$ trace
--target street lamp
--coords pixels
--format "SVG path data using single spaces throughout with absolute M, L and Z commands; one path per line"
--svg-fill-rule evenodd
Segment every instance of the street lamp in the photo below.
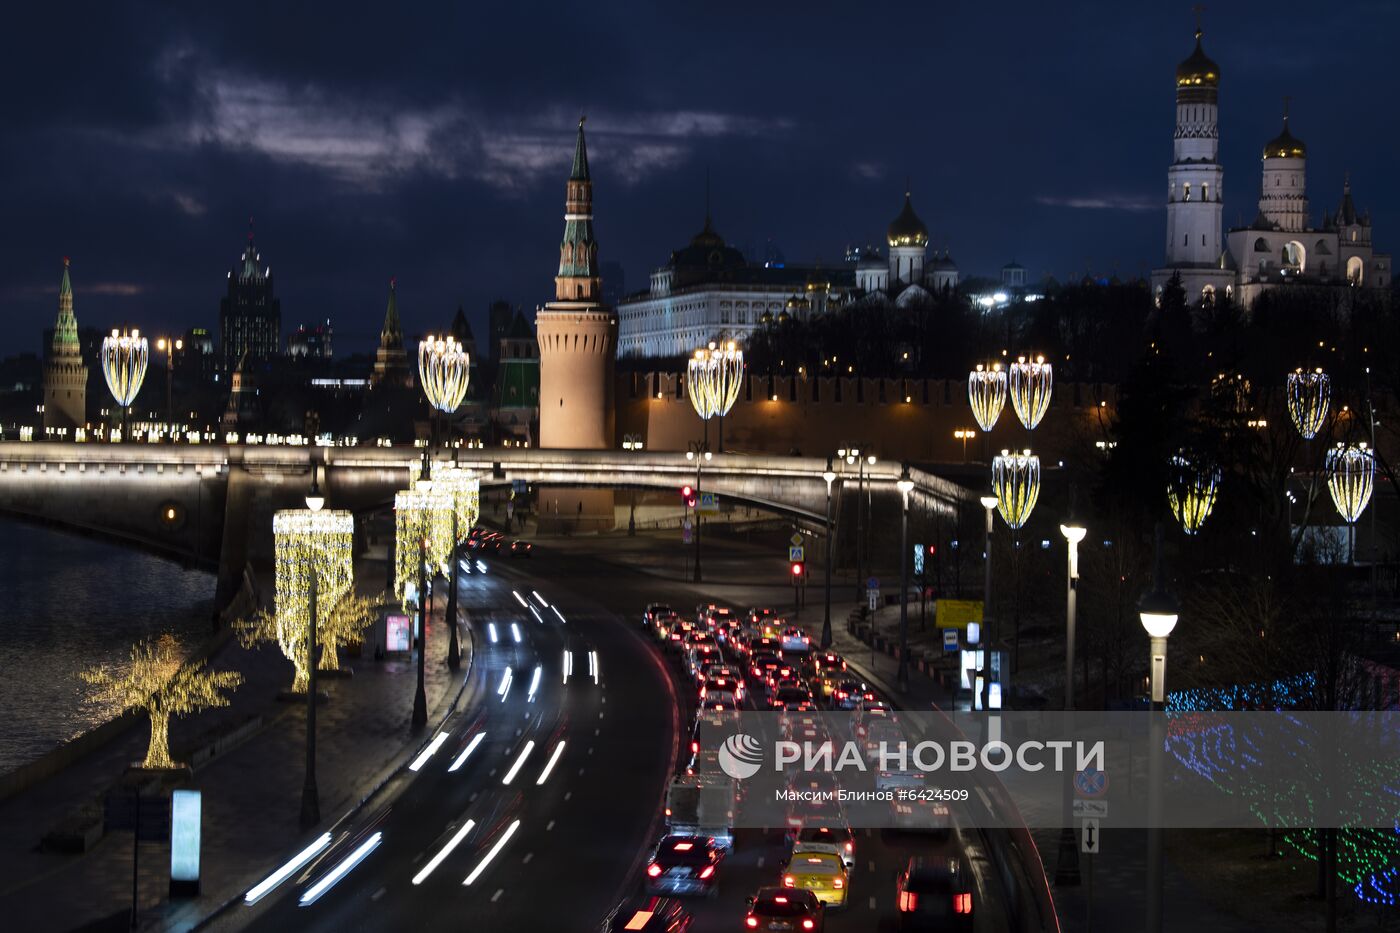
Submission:
M 907 690 L 908 680 L 908 578 L 907 532 L 909 496 L 914 487 L 906 464 L 896 485 L 902 497 L 900 560 L 901 582 L 900 647 L 899 665 L 897 671 L 896 686 L 901 691 Z
M 156 344 L 157 349 L 165 353 L 167 384 L 167 423 L 170 427 L 173 441 L 173 413 L 172 392 L 173 370 L 173 352 L 184 348 L 182 339 L 173 339 L 162 337 L 157 339 Z
M 134 329 L 128 334 L 114 329 L 109 337 L 104 338 L 100 353 L 100 358 L 106 383 L 116 402 L 122 409 L 122 440 L 128 439 L 126 429 L 130 406 L 141 388 L 147 369 L 149 358 L 149 345 L 147 339 L 140 336 L 139 331 Z
M 470 373 L 470 356 L 452 335 L 437 339 L 430 335 L 418 345 L 420 381 L 428 401 L 435 411 L 449 418 L 460 405 L 468 388 Z M 447 662 L 450 669 L 456 671 L 460 666 L 460 653 L 457 612 L 458 566 L 458 536 L 457 510 L 454 502 L 452 534 L 449 553 L 447 623 L 451 634 Z M 439 443 L 438 431 L 434 430 L 432 447 Z M 434 426 L 440 420 L 435 413 Z M 425 456 L 425 479 L 428 461 Z
M 856 448 L 843 448 L 837 450 L 837 456 L 843 459 L 848 466 L 858 466 L 858 487 L 856 505 L 856 548 L 857 568 L 855 586 L 857 599 L 863 595 L 864 581 L 863 547 L 864 541 L 862 515 L 862 504 L 869 512 L 869 504 L 866 500 L 864 481 L 864 476 L 867 465 L 873 467 L 877 462 L 876 456 L 868 453 L 863 457 L 860 450 Z
M 639 434 L 626 434 L 622 443 L 622 448 L 627 451 L 640 451 L 644 449 L 644 442 Z M 628 532 L 628 536 L 635 536 L 635 515 L 637 491 L 635 485 L 630 491 L 630 502 Z
M 1147 920 L 1146 933 L 1162 933 L 1163 870 L 1162 802 L 1165 732 L 1162 713 L 1165 697 L 1165 674 L 1168 638 L 1178 622 L 1179 609 L 1175 600 L 1163 584 L 1161 562 L 1162 528 L 1160 522 L 1156 529 L 1153 590 L 1144 596 L 1139 604 L 1140 620 L 1150 639 L 1151 704 L 1148 774 L 1148 865 Z
M 1014 411 L 1027 430 L 1034 430 L 1043 418 L 1049 406 L 1053 385 L 1053 374 L 1052 365 L 1039 356 L 1033 362 L 1021 357 L 1009 367 L 1009 392 Z
M 975 437 L 977 432 L 973 429 L 960 429 L 953 431 L 954 438 L 962 441 L 962 459 L 965 464 L 967 461 L 967 441 Z
M 713 417 L 720 418 L 718 450 L 723 453 L 722 421 L 737 400 L 745 371 L 743 352 L 732 340 L 721 347 L 711 342 L 706 349 L 697 349 L 689 360 L 687 370 L 687 392 L 693 407 L 704 424 L 705 430 L 704 443 L 708 445 L 708 420 Z
M 824 619 L 821 641 L 821 648 L 829 648 L 833 639 L 831 623 L 832 557 L 832 485 L 837 476 L 833 470 L 832 458 L 828 457 L 825 471 L 821 474 L 826 486 L 826 533 Z
M 705 443 L 690 442 L 690 448 L 686 454 L 687 461 L 694 461 L 696 465 L 694 531 L 694 544 L 695 548 L 693 582 L 697 583 L 702 582 L 700 529 L 701 523 L 701 481 L 703 464 L 711 460 L 713 456 Z
M 1087 529 L 1072 517 L 1058 527 L 1068 544 L 1067 555 L 1066 651 L 1065 711 L 1074 711 L 1074 669 L 1076 638 L 1077 587 L 1079 577 L 1078 560 L 1078 547 L 1087 534 Z M 1071 776 L 1066 772 L 1064 776 L 1063 823 L 1055 884 L 1062 886 L 1079 885 L 1080 877 L 1077 841 L 1072 827 Z
M 992 564 L 994 521 L 994 514 L 998 504 L 997 496 L 981 496 L 979 501 L 985 511 L 985 554 L 984 558 L 985 574 L 983 617 L 983 656 L 981 694 L 981 709 L 989 710 L 989 689 L 991 677 L 991 661 L 996 642 L 996 633 L 993 626 L 993 615 L 991 611 L 992 583 Z

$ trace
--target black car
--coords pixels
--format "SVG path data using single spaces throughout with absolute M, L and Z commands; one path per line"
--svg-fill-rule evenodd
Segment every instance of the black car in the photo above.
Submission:
M 659 842 L 645 870 L 648 891 L 655 893 L 702 894 L 713 896 L 717 894 L 718 870 L 724 850 L 710 837 L 690 835 L 667 835 Z
M 824 907 L 813 891 L 803 888 L 765 887 L 749 898 L 745 924 L 745 930 L 770 931 L 821 931 L 824 926 Z
M 690 929 L 692 921 L 690 914 L 674 899 L 652 896 L 631 899 L 620 906 L 614 914 L 608 929 L 611 933 L 638 931 L 642 933 L 684 933 Z
M 971 931 L 973 927 L 973 896 L 971 879 L 959 857 L 941 856 L 914 856 L 896 880 L 896 898 L 898 929 L 902 931 Z

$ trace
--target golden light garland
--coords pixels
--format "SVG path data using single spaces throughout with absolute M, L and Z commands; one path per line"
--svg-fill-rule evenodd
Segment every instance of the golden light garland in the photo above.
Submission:
M 437 337 L 430 335 L 419 343 L 419 366 L 421 383 L 431 407 L 450 415 L 460 406 L 468 387 L 470 372 L 469 355 L 453 336 Z
M 1167 488 L 1168 505 L 1172 513 L 1187 535 L 1196 536 L 1212 512 L 1218 496 L 1218 488 L 1222 474 L 1218 466 L 1179 454 L 1170 460 L 1171 474 Z
M 689 361 L 687 371 L 687 390 L 693 407 L 703 421 L 716 416 L 722 417 L 728 414 L 739 395 L 745 370 L 743 351 L 731 340 L 721 348 L 712 342 L 707 349 L 697 349 Z
M 1346 445 L 1340 444 L 1328 451 L 1326 459 L 1326 472 L 1329 491 L 1336 509 L 1348 524 L 1354 524 L 1367 507 L 1373 490 L 1375 463 L 1373 452 L 1368 449 L 1365 444 Z
M 1027 361 L 1025 357 L 1021 357 L 1009 367 L 1009 394 L 1014 409 L 1019 419 L 1028 430 L 1034 430 L 1042 420 L 1049 406 L 1053 389 L 1053 374 L 1052 365 L 1039 356 L 1033 361 Z
M 170 718 L 230 704 L 223 692 L 243 684 L 243 675 L 232 671 L 208 671 L 199 663 L 184 664 L 185 652 L 175 635 L 165 634 L 152 641 L 142 641 L 131 648 L 129 666 L 120 674 L 103 665 L 81 671 L 80 678 L 94 690 L 85 698 L 88 703 L 117 713 L 130 709 L 144 709 L 150 721 L 150 737 L 143 767 L 154 769 L 172 768 L 176 766 L 169 753 L 168 736 Z
M 997 500 L 998 511 L 1007 526 L 1013 530 L 1019 530 L 1029 520 L 1037 502 L 1041 484 L 1040 458 L 1027 451 L 1012 454 L 1005 450 L 992 461 L 992 488 Z
M 1000 363 L 992 363 L 985 366 L 981 364 L 969 373 L 968 382 L 969 402 L 978 425 L 984 433 L 990 432 L 997 421 L 1005 405 L 1007 396 L 1007 374 L 1001 370 Z
M 472 470 L 434 462 L 429 468 L 434 488 L 439 488 L 452 497 L 457 518 L 457 543 L 461 543 L 479 519 L 480 505 L 480 480 Z
M 334 608 L 351 593 L 353 586 L 354 518 L 350 511 L 296 509 L 276 511 L 273 518 L 276 592 L 274 618 L 276 640 L 283 653 L 294 665 L 296 671 L 292 691 L 300 693 L 306 690 L 308 667 L 308 636 L 311 582 L 314 574 L 317 585 L 317 640 L 323 647 L 320 669 L 338 668 L 337 639 L 328 621 Z
M 136 397 L 144 380 L 149 360 L 149 341 L 140 335 L 138 329 L 125 334 L 114 329 L 109 337 L 104 337 L 100 353 L 100 360 L 107 385 L 119 407 L 127 408 Z
M 1306 373 L 1300 368 L 1287 376 L 1286 394 L 1288 411 L 1295 427 L 1306 441 L 1313 439 L 1322 428 L 1329 412 L 1331 391 L 1330 378 L 1321 368 Z
M 431 483 L 395 493 L 396 550 L 395 589 L 397 597 L 402 601 L 409 583 L 417 584 L 420 558 L 423 553 L 423 541 L 427 540 L 426 557 L 431 574 L 445 573 L 448 569 L 452 551 L 452 527 L 455 505 L 453 496 Z

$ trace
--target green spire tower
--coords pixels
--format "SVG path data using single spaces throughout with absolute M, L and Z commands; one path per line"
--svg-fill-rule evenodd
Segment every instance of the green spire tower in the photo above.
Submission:
M 43 376 L 44 409 L 43 424 L 46 437 L 54 439 L 71 439 L 76 429 L 86 425 L 86 392 L 88 369 L 82 358 L 76 320 L 73 309 L 73 299 L 68 257 L 64 257 L 59 294 L 59 308 Z
M 412 372 L 409 367 L 397 306 L 396 289 L 396 278 L 391 278 L 387 306 L 374 365 L 370 380 L 372 386 L 387 385 L 409 387 L 413 385 Z

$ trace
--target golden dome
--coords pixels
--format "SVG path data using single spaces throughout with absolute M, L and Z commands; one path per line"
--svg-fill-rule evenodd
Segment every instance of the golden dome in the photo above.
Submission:
M 887 242 L 890 247 L 904 247 L 911 246 L 926 247 L 928 242 L 928 230 L 913 210 L 910 195 L 906 191 L 906 199 L 902 211 L 891 223 L 887 230 Z
M 1306 147 L 1304 143 L 1292 135 L 1288 126 L 1288 117 L 1285 115 L 1283 130 L 1279 135 L 1265 145 L 1263 152 L 1263 159 L 1276 158 L 1306 158 Z
M 1189 88 L 1202 87 L 1217 88 L 1219 80 L 1219 69 L 1216 63 L 1204 53 L 1201 43 L 1202 32 L 1198 30 L 1196 34 L 1196 46 L 1191 56 L 1179 64 L 1176 71 L 1177 88 Z

